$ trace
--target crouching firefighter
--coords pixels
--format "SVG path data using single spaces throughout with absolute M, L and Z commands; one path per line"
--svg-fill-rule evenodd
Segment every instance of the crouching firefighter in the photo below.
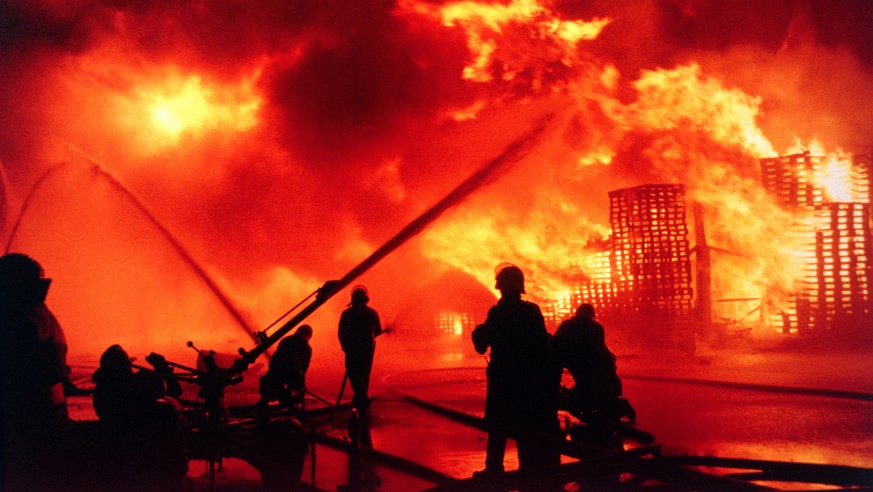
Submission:
M 569 371 L 574 381 L 574 387 L 563 390 L 563 406 L 586 423 L 588 435 L 598 440 L 607 439 L 611 436 L 616 425 L 623 420 L 634 423 L 636 415 L 634 410 L 626 398 L 622 397 L 622 382 L 617 373 L 616 357 L 606 344 L 603 326 L 595 320 L 595 311 L 592 305 L 587 303 L 579 306 L 574 316 L 562 323 L 551 338 L 550 343 L 555 360 Z
M 298 404 L 302 404 L 305 398 L 306 384 L 305 378 L 311 361 L 312 349 L 309 343 L 313 333 L 311 326 L 304 324 L 297 328 L 294 334 L 284 338 L 279 342 L 278 347 L 269 363 L 268 370 L 260 379 L 260 399 L 258 403 L 259 410 L 265 411 L 270 402 L 278 401 L 283 409 L 293 412 Z

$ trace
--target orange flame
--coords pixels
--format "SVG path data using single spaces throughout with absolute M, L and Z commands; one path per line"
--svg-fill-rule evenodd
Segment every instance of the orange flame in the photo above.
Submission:
M 556 57 L 565 65 L 571 66 L 576 56 L 575 47 L 579 41 L 596 39 L 602 30 L 612 21 L 608 18 L 598 18 L 588 21 L 558 19 L 549 8 L 536 0 L 513 0 L 508 4 L 467 1 L 450 2 L 440 6 L 408 0 L 402 3 L 401 9 L 438 19 L 447 27 L 461 27 L 466 34 L 468 47 L 473 58 L 463 70 L 463 79 L 483 83 L 492 82 L 495 77 L 495 63 L 499 64 L 500 78 L 505 81 L 514 79 L 521 71 L 527 68 L 530 55 L 523 52 L 536 44 L 528 42 L 515 47 L 519 52 L 503 53 L 513 48 L 499 41 L 499 36 L 509 36 L 512 29 L 520 29 L 519 39 L 536 40 L 549 47 L 548 59 Z
M 171 84 L 178 87 L 167 88 L 143 89 L 141 95 L 144 100 L 149 101 L 153 117 L 153 123 L 177 141 L 181 133 L 187 131 L 196 133 L 211 127 L 225 127 L 238 131 L 245 131 L 257 124 L 256 113 L 261 101 L 250 96 L 248 100 L 222 101 L 214 89 L 206 87 L 199 76 L 193 75 L 180 83 Z
M 869 199 L 854 189 L 853 182 L 856 165 L 852 155 L 839 149 L 833 152 L 828 152 L 824 144 L 816 137 L 808 145 L 804 145 L 796 136 L 794 145 L 787 150 L 786 155 L 807 154 L 817 161 L 810 180 L 823 192 L 825 202 L 852 202 L 856 201 L 863 202 Z
M 840 202 L 853 202 L 853 198 L 851 172 L 852 174 L 852 161 L 848 157 L 831 154 L 827 158 L 817 174 L 815 182 L 821 187 L 829 201 Z
M 711 75 L 696 63 L 640 72 L 638 81 L 623 80 L 618 68 L 579 49 L 596 38 L 614 22 L 606 16 L 585 20 L 563 18 L 557 3 L 546 0 L 400 0 L 392 14 L 412 17 L 432 25 L 463 40 L 469 53 L 459 66 L 449 54 L 452 85 L 482 96 L 473 100 L 454 94 L 416 106 L 405 93 L 391 101 L 403 112 L 403 123 L 426 124 L 419 108 L 438 108 L 446 113 L 458 134 L 472 128 L 493 137 L 493 126 L 470 122 L 499 107 L 517 124 L 546 105 L 560 106 L 566 114 L 565 125 L 535 162 L 525 162 L 499 190 L 487 190 L 425 233 L 421 239 L 422 255 L 472 276 L 491 289 L 493 266 L 510 260 L 522 266 L 529 279 L 528 293 L 537 300 L 553 302 L 561 313 L 572 309 L 571 300 L 589 285 L 608 292 L 609 272 L 603 245 L 611 232 L 603 212 L 609 190 L 651 182 L 686 184 L 688 200 L 702 205 L 709 243 L 733 254 L 715 257 L 714 297 L 759 298 L 766 292 L 792 292 L 810 255 L 794 232 L 799 221 L 805 230 L 814 226 L 782 210 L 760 187 L 757 159 L 778 154 L 758 124 L 764 101 Z M 259 93 L 260 65 L 278 73 L 304 59 L 323 70 L 329 80 L 333 66 L 316 57 L 337 47 L 342 35 L 322 25 L 264 40 L 269 61 L 223 78 L 205 68 L 209 62 L 181 46 L 174 61 L 132 55 L 141 41 L 119 27 L 119 33 L 74 56 L 54 74 L 62 103 L 51 102 L 45 127 L 65 127 L 62 137 L 96 154 L 100 145 L 114 150 L 99 157 L 113 165 L 167 163 L 186 168 L 201 191 L 206 167 L 229 188 L 236 187 L 223 174 L 253 156 L 276 159 L 243 189 L 221 190 L 226 196 L 240 195 L 248 207 L 270 172 L 310 176 L 304 139 L 294 149 L 294 119 L 278 121 L 277 141 L 252 138 L 260 128 L 267 96 Z M 404 180 L 417 171 L 413 160 L 427 142 L 412 150 L 393 141 L 381 147 L 355 184 L 397 210 L 415 203 L 418 189 Z M 379 233 L 346 209 L 332 224 L 341 229 L 331 259 L 351 263 L 369 254 Z M 850 159 L 839 155 L 824 162 L 815 178 L 831 200 L 852 200 Z M 294 194 L 275 191 L 257 203 L 272 208 L 258 224 L 263 245 L 268 235 L 300 225 L 324 226 L 315 219 L 286 220 L 288 204 L 267 201 Z M 334 189 L 294 201 L 305 214 L 328 207 L 317 202 Z M 473 161 L 473 137 L 452 141 L 456 154 Z M 308 176 L 292 185 L 314 189 L 336 182 Z M 367 106 L 383 101 L 362 95 L 362 122 L 372 117 Z M 454 312 L 447 315 L 453 332 L 469 320 Z M 342 95 L 375 84 L 344 82 Z M 287 284 L 311 284 L 313 279 L 288 275 Z M 288 101 L 275 101 L 277 109 L 298 115 Z M 339 156 L 335 163 L 343 173 L 355 166 Z M 203 232 L 203 251 L 212 246 L 206 236 L 226 224 Z M 188 200 L 189 193 L 182 193 L 154 200 Z M 154 179 L 145 181 L 167 187 L 179 181 Z M 236 55 L 255 66 L 258 58 L 248 53 Z M 437 134 L 446 128 L 433 126 L 421 135 Z M 342 107 L 324 120 L 344 118 Z M 371 67 L 349 71 L 351 80 Z M 414 66 L 432 66 L 422 58 Z M 226 162 L 213 166 L 213 155 Z M 384 143 L 373 138 L 372 149 Z M 354 126 L 363 133 L 368 125 Z
M 88 82 L 82 86 L 91 90 L 82 96 L 92 100 L 91 107 L 105 107 L 107 112 L 100 131 L 107 133 L 118 132 L 134 142 L 128 151 L 134 150 L 144 156 L 153 155 L 178 146 L 182 142 L 198 141 L 212 135 L 244 133 L 254 128 L 259 124 L 259 111 L 263 103 L 262 97 L 255 89 L 255 83 L 260 75 L 260 68 L 256 68 L 249 75 L 238 81 L 222 81 L 207 77 L 195 71 L 185 71 L 174 65 L 152 65 L 144 68 L 116 52 L 114 47 L 109 47 L 82 58 L 76 68 L 76 77 Z
M 699 65 L 691 64 L 668 70 L 645 71 L 633 85 L 639 95 L 635 101 L 624 105 L 610 92 L 615 85 L 615 70 L 607 66 L 597 76 L 588 71 L 572 82 L 574 109 L 583 115 L 596 114 L 586 118 L 586 126 L 565 128 L 566 135 L 584 134 L 583 140 L 569 139 L 571 147 L 555 153 L 549 169 L 563 169 L 569 182 L 584 181 L 593 167 L 614 165 L 622 139 L 634 134 L 648 135 L 648 144 L 641 148 L 639 159 L 648 161 L 655 174 L 645 178 L 686 184 L 688 199 L 704 205 L 709 243 L 743 256 L 717 256 L 719 272 L 714 276 L 715 297 L 763 298 L 766 290 L 792 290 L 801 279 L 803 243 L 791 235 L 790 227 L 774 228 L 774 223 L 790 224 L 792 217 L 777 206 L 760 186 L 758 158 L 777 154 L 756 123 L 761 100 L 704 75 Z M 590 220 L 580 208 L 584 201 L 605 203 L 607 189 L 592 188 L 603 195 L 579 197 L 572 190 L 531 180 L 525 193 L 535 204 L 521 213 L 514 209 L 515 204 L 471 204 L 471 215 L 439 225 L 427 238 L 425 253 L 477 277 L 482 284 L 492 288 L 491 267 L 508 259 L 525 266 L 532 283 L 527 292 L 535 299 L 555 305 L 555 311 L 570 312 L 569 300 L 579 293 L 582 283 L 608 283 L 609 270 L 602 267 L 602 249 L 590 246 L 610 235 L 609 227 Z
M 738 89 L 729 89 L 716 79 L 704 76 L 699 65 L 693 63 L 670 70 L 660 69 L 646 72 L 634 85 L 640 94 L 640 99 L 634 106 L 638 121 L 649 129 L 672 130 L 685 123 L 706 133 L 718 144 L 726 146 L 736 146 L 748 152 L 755 157 L 775 156 L 776 152 L 771 144 L 758 127 L 756 121 L 761 99 L 750 96 Z

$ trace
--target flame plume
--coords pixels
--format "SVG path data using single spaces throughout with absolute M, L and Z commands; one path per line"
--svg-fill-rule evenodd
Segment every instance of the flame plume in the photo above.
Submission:
M 732 254 L 715 255 L 714 298 L 751 298 L 796 287 L 803 248 L 788 225 L 797 219 L 777 205 L 761 184 L 760 159 L 795 152 L 790 147 L 819 138 L 825 149 L 846 149 L 844 156 L 871 152 L 873 51 L 869 33 L 873 11 L 866 2 L 813 2 L 787 0 L 774 3 L 646 0 L 571 2 L 543 0 L 399 0 L 392 2 L 267 1 L 244 5 L 234 1 L 189 2 L 11 1 L 0 3 L 0 102 L 0 157 L 6 177 L 3 240 L 26 192 L 45 171 L 68 158 L 70 148 L 82 149 L 130 187 L 257 327 L 336 273 L 348 270 L 483 162 L 545 114 L 562 113 L 561 125 L 533 157 L 488 187 L 362 279 L 381 294 L 386 318 L 400 317 L 445 278 L 452 278 L 454 291 L 493 294 L 492 267 L 507 260 L 523 267 L 533 300 L 562 303 L 584 283 L 603 277 L 604 244 L 609 240 L 608 191 L 646 184 L 685 184 L 687 200 L 701 206 L 709 243 Z M 42 258 L 66 299 L 59 315 L 73 320 L 71 339 L 120 323 L 117 318 L 74 311 L 102 295 L 75 278 L 91 272 L 104 290 L 113 277 L 96 258 L 80 264 L 66 256 L 98 236 L 74 224 L 68 232 L 47 231 L 76 204 L 101 195 L 84 180 L 54 203 L 46 201 L 29 217 L 31 234 L 17 246 Z M 106 257 L 128 259 L 137 277 L 186 284 L 134 222 L 112 217 L 104 227 L 126 241 Z M 835 200 L 848 197 L 840 152 L 819 178 Z M 462 310 L 447 293 L 431 302 L 464 319 L 484 314 L 486 301 Z M 156 312 L 176 302 L 157 285 L 135 294 L 154 303 L 136 308 Z M 210 331 L 163 318 L 138 329 L 170 332 Z M 333 324 L 339 306 L 326 306 L 323 323 Z M 414 285 L 396 286 L 414 270 Z M 334 344 L 317 331 L 314 344 Z M 193 312 L 211 309 L 192 301 Z

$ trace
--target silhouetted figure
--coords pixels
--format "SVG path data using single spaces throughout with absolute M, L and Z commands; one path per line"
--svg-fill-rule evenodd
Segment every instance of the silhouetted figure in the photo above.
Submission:
M 3 484 L 7 490 L 41 490 L 59 487 L 65 480 L 63 469 L 65 438 L 70 429 L 63 383 L 68 376 L 66 337 L 59 323 L 45 303 L 51 280 L 44 277 L 44 272 L 40 264 L 27 255 L 12 253 L 0 257 L 0 353 L 0 383 L 2 387 L 2 440 Z
M 351 301 L 348 308 L 342 312 L 339 323 L 338 336 L 345 358 L 346 375 L 353 392 L 353 405 L 363 417 L 370 405 L 368 391 L 376 344 L 376 337 L 382 334 L 382 328 L 377 311 L 367 305 L 370 299 L 366 287 L 360 285 L 353 288 L 351 295 Z
M 312 349 L 309 343 L 313 333 L 311 326 L 304 324 L 297 328 L 293 335 L 283 338 L 279 343 L 277 349 L 270 360 L 267 372 L 260 379 L 260 397 L 259 406 L 266 407 L 271 401 L 279 401 L 282 407 L 291 410 L 297 404 L 303 401 L 305 397 L 306 382 L 305 377 L 311 361 Z
M 176 400 L 182 396 L 182 386 L 179 382 L 179 378 L 176 377 L 176 372 L 167 360 L 163 355 L 152 352 L 145 359 L 154 369 L 157 374 L 164 380 L 164 384 L 167 390 L 167 396 Z
M 185 438 L 186 427 L 177 402 L 166 395 L 164 380 L 156 372 L 146 369 L 133 370 L 132 360 L 120 345 L 112 345 L 102 354 L 99 367 L 91 377 L 95 384 L 93 399 L 94 408 L 100 420 L 101 428 L 100 441 L 103 453 L 98 459 L 101 472 L 100 482 L 106 490 L 184 490 L 186 485 L 187 461 Z
M 560 454 L 542 441 L 543 435 L 558 435 L 557 400 L 560 381 L 560 374 L 551 363 L 549 349 L 549 337 L 540 308 L 535 304 L 521 299 L 521 294 L 525 292 L 523 272 L 515 265 L 501 264 L 497 269 L 495 286 L 501 293 L 501 298 L 489 311 L 485 323 L 477 326 L 472 333 L 474 349 L 482 355 L 490 348 L 490 360 L 486 371 L 487 387 L 485 410 L 485 422 L 488 435 L 485 469 L 475 475 L 486 475 L 503 472 L 506 440 L 509 436 L 516 439 L 520 470 L 529 470 L 540 466 L 560 464 Z
M 622 398 L 622 383 L 617 373 L 616 358 L 605 342 L 604 327 L 595 320 L 595 310 L 591 304 L 582 304 L 577 309 L 575 315 L 561 324 L 551 339 L 552 350 L 558 363 L 569 371 L 574 381 L 574 385 L 569 391 L 567 397 L 567 406 L 569 410 L 578 415 L 588 424 L 590 433 L 597 434 L 598 432 L 611 433 L 613 426 L 619 419 L 626 417 L 632 422 L 635 418 L 635 413 L 626 399 Z

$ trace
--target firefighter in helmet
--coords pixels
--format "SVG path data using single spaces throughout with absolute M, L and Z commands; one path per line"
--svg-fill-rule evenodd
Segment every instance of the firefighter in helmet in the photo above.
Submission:
M 368 305 L 370 299 L 367 288 L 361 284 L 352 289 L 350 302 L 347 309 L 342 312 L 339 322 L 338 335 L 341 347 L 345 354 L 346 375 L 353 391 L 353 406 L 362 414 L 370 407 L 370 399 L 368 394 L 369 382 L 374 358 L 376 343 L 376 337 L 382 334 L 382 328 L 378 312 Z
M 541 310 L 537 304 L 522 299 L 521 295 L 525 293 L 525 278 L 521 269 L 511 264 L 500 264 L 496 270 L 496 288 L 502 296 L 489 311 L 485 322 L 474 329 L 472 339 L 476 351 L 484 355 L 490 348 L 490 360 L 486 371 L 487 385 L 485 420 L 488 435 L 485 470 L 476 475 L 486 475 L 503 472 L 506 440 L 510 437 L 516 438 L 520 469 L 524 470 L 545 465 L 558 464 L 560 456 L 543 445 L 537 434 L 558 434 L 557 401 L 560 376 L 550 358 L 549 337 Z
M 619 419 L 625 418 L 630 422 L 635 421 L 635 411 L 627 399 L 622 397 L 622 382 L 617 373 L 616 357 L 606 344 L 604 328 L 596 319 L 595 309 L 591 304 L 583 303 L 577 309 L 574 316 L 562 322 L 551 339 L 553 355 L 558 363 L 570 373 L 575 384 L 566 392 L 564 406 L 585 421 L 589 430 L 597 431 L 607 436 Z
M 25 486 L 32 489 L 49 489 L 54 480 L 63 480 L 57 476 L 62 448 L 62 437 L 70 427 L 63 384 L 68 375 L 68 368 L 66 364 L 67 344 L 65 334 L 57 320 L 45 303 L 51 279 L 45 277 L 42 266 L 29 256 L 18 253 L 10 253 L 0 257 L 0 383 L 2 407 L 0 435 L 5 449 L 16 451 L 3 456 L 7 487 Z

